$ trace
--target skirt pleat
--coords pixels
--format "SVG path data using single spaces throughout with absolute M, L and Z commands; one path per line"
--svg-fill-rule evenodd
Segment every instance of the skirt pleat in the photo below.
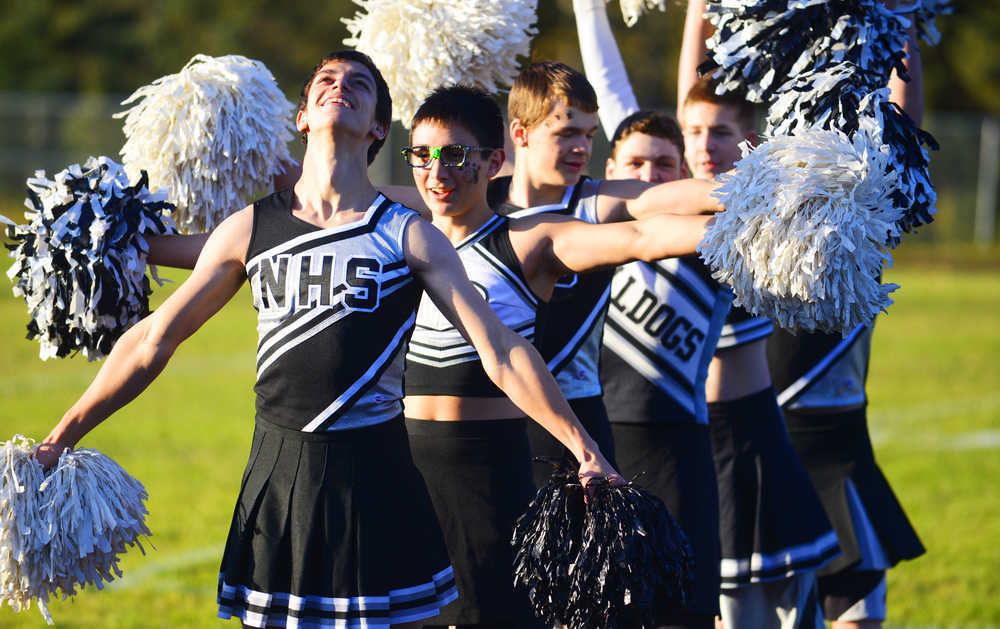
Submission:
M 457 597 L 453 573 L 426 487 L 410 456 L 402 418 L 360 429 L 319 433 L 304 433 L 275 426 L 258 419 L 253 444 L 220 570 L 219 617 L 237 617 L 250 626 L 345 627 L 381 627 L 435 616 L 440 608 Z
M 840 553 L 837 537 L 806 471 L 792 447 L 773 390 L 769 388 L 741 399 L 709 404 L 710 431 L 719 491 L 721 560 L 721 584 L 723 588 L 784 579 L 795 574 L 819 569 Z
M 884 475 L 876 462 L 867 426 L 866 411 L 862 408 L 841 413 L 814 413 L 785 411 L 785 418 L 791 440 L 815 487 L 837 535 L 843 553 L 820 570 L 820 576 L 833 574 L 852 567 L 863 566 L 878 558 L 869 556 L 873 545 L 865 541 L 863 531 L 856 530 L 857 510 L 862 508 L 876 535 L 889 568 L 900 561 L 916 558 L 926 551 Z

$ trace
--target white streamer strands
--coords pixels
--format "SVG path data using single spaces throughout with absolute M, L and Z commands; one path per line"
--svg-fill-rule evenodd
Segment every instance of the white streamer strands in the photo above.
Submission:
M 80 351 L 90 360 L 104 357 L 124 331 L 149 313 L 150 282 L 145 274 L 148 246 L 144 236 L 174 233 L 173 221 L 166 215 L 174 209 L 161 194 L 152 194 L 146 187 L 147 179 L 144 171 L 132 186 L 122 166 L 104 156 L 87 160 L 83 167 L 75 163 L 48 180 L 42 170 L 27 180 L 29 198 L 25 200 L 27 224 L 7 227 L 7 235 L 15 243 L 9 256 L 16 259 L 6 274 L 14 282 L 13 293 L 24 298 L 29 311 L 28 337 L 40 339 L 40 356 L 43 360 Z
M 195 55 L 179 73 L 162 77 L 134 92 L 122 104 L 137 104 L 114 117 L 125 117 L 124 130 L 126 141 L 120 152 L 125 166 L 133 177 L 139 170 L 147 170 L 153 190 L 166 190 L 178 209 L 177 223 L 184 233 L 210 231 L 229 214 L 244 207 L 262 190 L 271 190 L 273 178 L 291 158 L 287 144 L 295 137 L 291 120 L 295 107 L 278 88 L 272 75 L 263 63 L 237 55 L 218 57 Z
M 878 0 L 851 0 L 828 2 L 821 0 L 708 0 L 706 7 L 708 17 L 717 30 L 708 43 L 720 94 L 730 92 L 744 95 L 748 100 L 767 103 L 768 113 L 765 134 L 775 136 L 790 133 L 796 128 L 813 127 L 839 130 L 851 135 L 860 127 L 866 127 L 873 138 L 887 144 L 892 161 L 888 168 L 899 175 L 893 185 L 895 204 L 904 209 L 898 224 L 899 232 L 908 232 L 933 220 L 936 198 L 929 177 L 927 154 L 923 147 L 937 148 L 934 138 L 914 125 L 903 112 L 887 103 L 881 94 L 893 70 L 908 79 L 903 63 L 907 29 L 914 23 L 920 36 L 934 44 L 940 36 L 934 24 L 935 15 L 951 12 L 946 0 L 905 1 L 893 12 Z M 899 244 L 898 235 L 885 243 L 893 247 Z M 876 104 L 871 103 L 874 93 L 879 93 Z
M 91 584 L 102 590 L 104 584 L 123 574 L 118 566 L 119 557 L 129 546 L 136 545 L 145 553 L 138 536 L 151 534 L 143 521 L 147 512 L 144 503 L 148 496 L 143 486 L 108 457 L 94 450 L 83 448 L 63 453 L 55 467 L 43 476 L 41 465 L 33 458 L 33 442 L 17 434 L 10 442 L 0 443 L 0 463 L 4 472 L 0 484 L 0 584 L 3 588 L 0 603 L 6 602 L 16 611 L 27 608 L 34 599 L 48 623 L 53 624 L 46 605 L 50 596 L 72 597 L 77 593 L 77 588 Z
M 843 332 L 867 321 L 893 303 L 888 294 L 898 286 L 878 282 L 884 260 L 892 261 L 884 247 L 888 234 L 894 234 L 901 211 L 891 201 L 892 179 L 885 174 L 889 158 L 865 131 L 856 133 L 852 139 L 838 131 L 805 129 L 792 136 L 771 138 L 750 152 L 744 144 L 744 156 L 716 193 L 727 207 L 708 230 L 698 250 L 717 280 L 731 284 L 736 294 L 735 303 L 772 319 L 776 325 L 793 330 Z
M 629 27 L 634 26 L 638 21 L 639 17 L 647 11 L 658 9 L 665 12 L 665 0 L 619 0 L 624 22 Z
M 44 478 L 42 466 L 34 459 L 32 442 L 20 435 L 16 435 L 11 441 L 0 443 L 0 609 L 5 601 L 17 612 L 30 607 L 32 601 L 37 598 L 40 611 L 51 625 L 51 618 L 45 604 L 46 597 L 39 597 L 31 585 L 43 582 L 41 563 L 32 560 L 39 556 L 39 550 L 45 546 L 46 531 L 41 513 L 41 497 L 37 490 Z
M 351 36 L 343 42 L 370 56 L 385 78 L 393 100 L 393 118 L 408 126 L 421 102 L 435 87 L 470 83 L 492 93 L 510 87 L 519 72 L 517 57 L 529 55 L 531 38 L 536 32 L 536 0 L 353 0 L 363 8 L 354 17 L 343 19 Z

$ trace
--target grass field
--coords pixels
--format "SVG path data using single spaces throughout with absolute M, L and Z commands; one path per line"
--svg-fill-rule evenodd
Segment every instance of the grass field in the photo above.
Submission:
M 870 421 L 879 461 L 929 550 L 925 556 L 890 572 L 888 627 L 987 629 L 1000 626 L 1000 448 L 1000 274 L 995 255 L 978 256 L 973 264 L 939 264 L 947 257 L 931 251 L 901 259 L 886 278 L 901 285 L 894 304 L 876 325 L 870 381 Z M 146 486 L 150 494 L 148 523 L 156 550 L 130 552 L 121 562 L 126 576 L 100 592 L 88 589 L 71 602 L 52 602 L 49 606 L 59 628 L 110 627 L 126 628 L 230 626 L 214 620 L 217 566 L 249 444 L 253 412 L 254 315 L 246 291 L 180 349 L 152 388 L 81 443 L 111 455 Z M 81 359 L 39 361 L 37 343 L 24 340 L 25 307 L 10 294 L 9 283 L 0 280 L 0 440 L 19 433 L 40 439 L 86 386 L 100 365 Z M 0 609 L 0 627 L 41 627 L 45 624 L 34 609 L 16 615 L 7 607 Z M 154 303 L 169 294 L 166 288 L 157 290 Z M 165 272 L 166 277 L 183 278 L 182 272 Z M 953 251 L 950 260 L 970 257 Z

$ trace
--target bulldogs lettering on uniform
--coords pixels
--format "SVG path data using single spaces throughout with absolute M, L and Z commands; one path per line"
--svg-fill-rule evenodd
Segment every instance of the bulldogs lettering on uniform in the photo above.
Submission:
M 617 292 L 612 295 L 611 306 L 624 315 L 643 330 L 650 338 L 658 338 L 661 346 L 668 350 L 674 350 L 673 354 L 682 361 L 687 362 L 693 358 L 706 339 L 705 333 L 695 327 L 687 317 L 678 314 L 676 309 L 669 304 L 660 301 L 655 293 L 638 285 L 635 277 L 627 277 Z
M 662 260 L 655 263 L 635 262 L 618 267 L 612 283 L 602 356 L 606 402 L 612 423 L 639 423 L 663 421 L 690 421 L 707 423 L 707 410 L 703 382 L 733 295 L 714 281 L 695 256 Z

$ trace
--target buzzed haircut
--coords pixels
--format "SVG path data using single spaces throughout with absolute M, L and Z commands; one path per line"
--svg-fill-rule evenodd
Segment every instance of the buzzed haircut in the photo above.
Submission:
M 369 56 L 359 51 L 347 49 L 330 52 L 314 67 L 309 76 L 303 83 L 300 93 L 297 111 L 305 110 L 308 100 L 310 87 L 318 72 L 328 63 L 332 61 L 345 61 L 356 62 L 364 66 L 371 74 L 375 81 L 376 97 L 375 120 L 384 126 L 387 133 L 391 123 L 392 101 L 388 86 L 381 73 Z M 385 142 L 385 138 L 374 140 L 369 147 L 366 162 L 370 165 Z M 302 141 L 306 142 L 306 133 L 302 132 Z
M 514 83 L 510 92 L 508 102 L 508 115 L 510 120 L 519 119 L 526 128 L 531 129 L 543 121 L 557 102 L 562 101 L 585 112 L 592 113 L 597 111 L 598 105 L 596 93 L 590 83 L 583 74 L 560 62 L 543 61 L 533 63 L 520 72 Z
M 464 85 L 437 88 L 427 97 L 416 111 L 411 126 L 411 131 L 423 122 L 433 122 L 445 125 L 459 125 L 469 131 L 475 138 L 479 146 L 494 148 L 504 148 L 504 122 L 500 107 L 490 95 L 480 88 Z
M 677 149 L 680 155 L 684 155 L 684 143 L 682 131 L 676 120 L 664 112 L 655 110 L 640 110 L 628 116 L 620 122 L 610 140 L 610 152 L 612 159 L 616 158 L 616 152 L 619 144 L 633 134 L 638 133 L 663 138 L 672 143 Z
M 683 105 L 685 109 L 690 105 L 697 103 L 704 102 L 722 106 L 733 107 L 736 111 L 736 121 L 747 131 L 752 131 L 755 126 L 755 106 L 738 95 L 730 93 L 720 95 L 715 92 L 719 82 L 709 74 L 702 77 L 691 87 L 686 96 Z

